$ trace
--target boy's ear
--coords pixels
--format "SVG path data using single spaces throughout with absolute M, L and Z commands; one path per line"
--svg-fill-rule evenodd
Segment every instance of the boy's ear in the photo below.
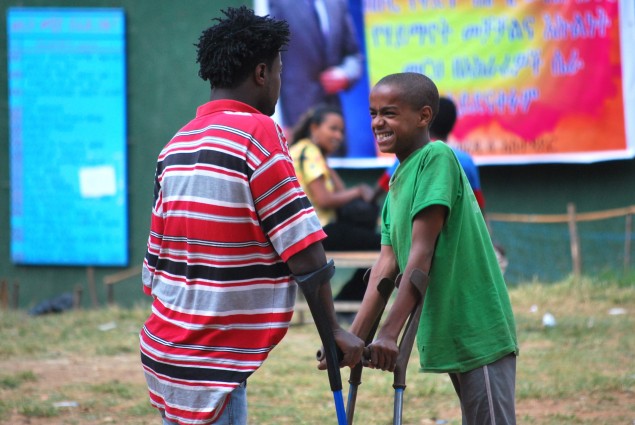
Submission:
M 254 70 L 254 80 L 257 85 L 261 86 L 265 84 L 266 67 L 266 63 L 259 63 Z
M 431 124 L 433 117 L 433 113 L 432 108 L 428 105 L 426 105 L 421 108 L 420 113 L 420 122 L 421 126 L 428 126 Z

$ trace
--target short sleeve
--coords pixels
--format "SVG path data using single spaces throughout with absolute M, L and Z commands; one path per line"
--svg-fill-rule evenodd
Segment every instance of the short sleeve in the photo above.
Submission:
M 390 205 L 390 198 L 387 196 L 382 209 L 381 216 L 381 245 L 387 245 L 392 246 L 392 243 L 390 233 L 390 213 L 389 215 L 390 208 L 389 203 Z
M 420 173 L 415 185 L 415 197 L 413 201 L 412 209 L 410 218 L 413 219 L 420 211 L 429 206 L 434 205 L 441 205 L 446 206 L 450 211 L 456 197 L 461 195 L 461 170 L 457 160 L 451 149 L 446 146 L 441 142 L 437 142 L 438 144 L 429 151 L 427 155 L 423 158 L 423 163 L 419 166 L 426 171 Z
M 325 238 L 325 234 L 311 204 L 297 181 L 292 161 L 288 154 L 282 151 L 276 151 L 253 173 L 250 184 L 256 210 L 263 229 L 281 258 L 285 261 L 298 252 L 312 244 Z
M 324 157 L 317 146 L 309 142 L 303 150 L 302 167 L 302 171 L 305 183 L 307 185 L 322 176 L 328 176 L 328 169 L 326 161 Z

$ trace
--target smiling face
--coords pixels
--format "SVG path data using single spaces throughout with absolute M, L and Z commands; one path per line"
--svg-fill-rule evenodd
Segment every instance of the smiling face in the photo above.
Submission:
M 383 153 L 394 153 L 401 162 L 413 152 L 429 142 L 428 132 L 427 128 L 432 118 L 432 108 L 426 105 L 419 109 L 405 100 L 406 99 L 399 87 L 393 84 L 377 84 L 370 93 L 370 105 L 371 125 L 379 150 Z
M 325 114 L 321 123 L 313 123 L 310 128 L 311 140 L 327 155 L 336 151 L 341 144 L 344 138 L 344 121 L 342 115 L 332 112 L 330 112 Z

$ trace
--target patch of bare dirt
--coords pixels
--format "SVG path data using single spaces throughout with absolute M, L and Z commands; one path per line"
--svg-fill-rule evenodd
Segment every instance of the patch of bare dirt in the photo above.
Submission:
M 40 401 L 48 401 L 52 395 L 66 394 L 69 398 L 58 402 L 70 402 L 71 406 L 60 406 L 60 416 L 48 417 L 39 417 L 35 415 L 23 415 L 16 411 L 10 412 L 7 417 L 0 417 L 0 424 L 25 425 L 59 425 L 60 423 L 71 424 L 91 425 L 117 423 L 114 417 L 104 416 L 97 417 L 92 421 L 87 419 L 85 414 L 88 408 L 84 406 L 85 399 L 96 399 L 95 394 L 83 394 L 82 389 L 89 385 L 96 385 L 116 382 L 142 388 L 146 385 L 138 354 L 97 357 L 84 357 L 78 356 L 55 359 L 15 361 L 0 361 L 0 370 L 6 373 L 17 374 L 21 372 L 32 372 L 38 379 L 34 382 L 25 383 L 19 388 L 23 393 L 24 399 L 33 398 Z M 2 399 L 2 390 L 0 390 L 0 399 Z
M 42 401 L 62 388 L 66 391 L 74 386 L 106 384 L 115 381 L 135 387 L 135 391 L 144 392 L 145 384 L 138 354 L 90 358 L 79 356 L 38 361 L 29 360 L 21 361 L 0 361 L 0 370 L 13 373 L 24 371 L 30 371 L 37 376 L 37 381 L 25 385 L 25 397 L 37 395 Z M 518 400 L 517 405 L 518 423 L 554 423 L 554 418 L 562 418 L 562 423 L 607 424 L 618 424 L 635 425 L 635 393 L 628 391 L 613 391 L 598 393 L 586 394 L 574 399 Z M 88 425 L 99 425 L 121 422 L 113 417 L 102 416 L 91 421 L 86 419 L 86 414 L 82 415 L 82 393 L 74 393 L 78 407 L 67 408 L 62 417 L 37 417 L 21 415 L 17 412 L 11 412 L 8 417 L 0 418 L 0 424 L 25 425 L 59 425 L 60 423 Z M 0 390 L 0 399 L 2 399 L 2 390 Z M 156 423 L 159 421 L 150 421 L 147 423 Z M 117 411 L 125 407 L 119 406 Z
M 97 357 L 83 357 L 79 356 L 56 359 L 21 361 L 17 363 L 15 361 L 0 363 L 0 369 L 7 371 L 11 370 L 15 373 L 19 371 L 30 371 L 39 377 L 38 386 L 45 388 L 50 387 L 59 387 L 60 382 L 69 383 L 94 383 L 102 381 L 116 381 L 132 383 L 144 382 L 143 374 L 138 354 L 128 354 L 124 355 Z

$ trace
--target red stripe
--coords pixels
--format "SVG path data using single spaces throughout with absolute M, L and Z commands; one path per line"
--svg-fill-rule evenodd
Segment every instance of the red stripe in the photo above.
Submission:
M 193 421 L 211 421 L 206 423 L 211 424 L 223 411 L 230 397 L 226 397 L 226 398 L 223 404 L 220 408 L 209 410 L 211 411 L 196 412 L 188 410 L 185 410 L 174 407 L 168 406 L 163 398 L 152 393 L 150 393 L 151 402 L 157 406 L 157 407 L 164 408 L 168 415 L 171 415 Z
M 171 320 L 188 323 L 196 325 L 211 324 L 218 326 L 227 326 L 233 324 L 242 324 L 287 323 L 292 319 L 293 311 L 270 312 L 259 314 L 237 314 L 222 316 L 206 316 L 187 313 L 174 311 L 165 307 L 159 302 L 155 302 L 154 307 L 160 314 Z M 157 327 L 156 331 L 160 334 L 161 330 Z M 185 330 L 179 328 L 179 331 L 186 332 Z M 167 323 L 166 326 L 174 326 Z M 160 326 L 164 322 L 160 322 Z
M 170 282 L 179 283 L 185 285 L 200 285 L 204 287 L 224 289 L 222 288 L 243 288 L 248 289 L 249 286 L 253 286 L 265 284 L 272 285 L 281 285 L 285 283 L 285 281 L 276 281 L 263 279 L 259 281 L 254 280 L 244 281 L 245 280 L 239 281 L 238 280 L 232 281 L 227 280 L 223 281 L 215 281 L 205 280 L 201 278 L 172 275 L 160 270 L 154 270 L 154 276 L 160 276 L 165 280 Z M 288 278 L 286 282 L 291 281 Z M 218 296 L 222 296 L 220 293 Z

